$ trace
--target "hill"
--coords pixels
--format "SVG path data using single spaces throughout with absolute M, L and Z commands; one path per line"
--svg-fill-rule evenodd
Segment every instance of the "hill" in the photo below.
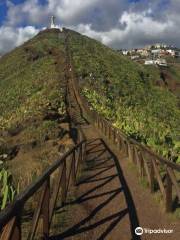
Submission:
M 97 41 L 70 30 L 64 30 L 63 34 L 57 30 L 45 30 L 23 45 L 4 56 L 0 60 L 0 108 L 1 112 L 0 121 L 0 159 L 6 167 L 10 169 L 17 182 L 21 182 L 21 189 L 25 186 L 44 170 L 50 163 L 49 159 L 53 160 L 63 152 L 61 150 L 72 144 L 69 138 L 69 125 L 66 113 L 65 98 L 65 88 L 66 84 L 65 79 L 65 31 L 68 33 L 74 68 L 79 80 L 82 94 L 84 94 L 94 109 L 111 121 L 114 125 L 123 130 L 126 134 L 151 147 L 161 154 L 172 159 L 177 162 L 179 147 L 178 137 L 179 117 L 178 101 L 176 96 L 167 89 L 157 86 L 156 81 L 161 78 L 158 72 L 133 62 Z
M 20 182 L 20 189 L 24 188 L 50 164 L 50 160 L 52 161 L 60 156 L 60 146 L 63 145 L 64 138 L 68 130 L 68 125 L 65 106 L 64 64 L 64 36 L 57 30 L 47 30 L 40 33 L 34 38 L 23 45 L 15 49 L 0 59 L 0 125 L 0 159 L 4 167 L 9 169 L 13 175 L 16 183 Z
M 130 136 L 154 149 L 158 153 L 177 162 L 180 161 L 178 158 L 179 152 L 179 140 L 178 136 L 180 113 L 178 106 L 179 102 L 177 96 L 170 91 L 169 88 L 163 88 L 160 83 L 159 87 L 156 81 L 160 81 L 162 77 L 160 71 L 146 67 L 134 62 L 96 41 L 71 31 L 70 30 L 69 35 L 73 61 L 76 73 L 81 85 L 82 92 L 87 98 L 94 109 L 103 115 L 108 119 L 116 126 L 121 129 Z

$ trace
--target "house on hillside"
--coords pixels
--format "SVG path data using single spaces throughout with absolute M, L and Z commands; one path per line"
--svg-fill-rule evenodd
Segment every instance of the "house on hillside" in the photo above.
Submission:
M 155 61 L 153 60 L 145 60 L 144 64 L 147 65 L 154 65 L 155 63 Z
M 137 52 L 139 54 L 143 57 L 148 57 L 149 55 L 149 51 L 146 49 L 138 49 Z
M 122 54 L 124 55 L 128 55 L 129 51 L 127 50 L 122 50 Z
M 168 66 L 166 59 L 159 58 L 155 60 L 145 60 L 144 64 L 147 65 L 156 65 L 166 67 Z
M 174 57 L 175 55 L 175 50 L 173 49 L 167 49 L 166 52 L 170 55 Z
M 156 65 L 157 64 L 159 66 L 167 67 L 168 65 L 166 59 L 165 59 L 159 58 L 161 59 L 157 59 L 154 61 Z
M 132 57 L 131 55 L 131 60 L 135 60 L 140 58 L 140 56 L 138 55 L 133 55 Z
M 180 58 L 180 51 L 175 51 L 175 58 Z
M 157 55 L 161 53 L 161 49 L 152 49 L 151 52 L 153 55 Z

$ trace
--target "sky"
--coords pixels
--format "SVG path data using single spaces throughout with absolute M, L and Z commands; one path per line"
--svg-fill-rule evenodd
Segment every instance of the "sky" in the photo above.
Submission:
M 174 45 L 180 48 L 180 0 L 0 0 L 0 54 L 3 54 L 20 45 L 38 33 L 43 28 L 49 26 L 50 16 L 53 15 L 56 17 L 56 23 L 64 27 L 70 28 L 88 36 L 94 38 L 111 47 L 118 49 L 138 48 L 147 45 L 161 42 L 167 44 Z

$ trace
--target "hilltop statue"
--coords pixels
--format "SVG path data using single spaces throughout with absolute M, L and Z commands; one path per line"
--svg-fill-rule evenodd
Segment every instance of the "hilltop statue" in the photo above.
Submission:
M 56 20 L 55 16 L 51 16 L 50 25 L 50 29 L 55 29 L 53 28 L 58 29 L 62 32 L 63 30 L 60 26 L 55 24 L 55 18 Z
M 56 28 L 55 23 L 55 16 L 51 16 L 51 23 L 50 28 Z

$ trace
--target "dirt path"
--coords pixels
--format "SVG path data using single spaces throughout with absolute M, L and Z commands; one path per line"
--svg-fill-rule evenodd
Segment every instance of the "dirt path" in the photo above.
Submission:
M 87 147 L 87 158 L 83 168 L 83 177 L 81 178 L 75 191 L 75 199 L 66 203 L 70 206 L 71 212 L 69 217 L 70 221 L 63 231 L 50 239 L 76 239 L 89 240 L 93 239 L 126 240 L 130 239 L 155 240 L 166 240 L 170 239 L 174 240 L 178 240 L 180 236 L 179 228 L 180 224 L 176 222 L 171 222 L 168 218 L 168 216 L 161 211 L 159 205 L 154 200 L 147 189 L 143 189 L 139 184 L 136 174 L 129 169 L 127 158 L 123 157 L 123 153 L 116 157 L 107 146 L 102 137 L 93 126 L 83 129 L 88 140 Z M 140 237 L 134 234 L 134 229 L 138 226 L 142 226 L 143 228 L 158 229 L 174 229 L 174 234 L 145 234 Z
M 126 187 L 123 181 L 120 181 L 119 175 L 114 156 L 108 149 L 102 139 L 96 138 L 87 141 L 87 158 L 83 168 L 83 175 L 78 184 L 75 195 L 76 195 L 75 200 L 68 202 L 72 208 L 71 220 L 67 229 L 51 239 L 105 239 L 106 237 L 109 239 L 131 239 L 131 234 L 129 216 L 129 211 L 124 193 L 126 191 Z M 136 216 L 134 219 L 134 224 L 138 226 Z M 86 132 L 93 132 L 91 126 Z M 86 136 L 88 138 L 87 133 Z
M 102 239 L 117 240 L 157 240 L 176 240 L 180 239 L 180 222 L 172 222 L 167 214 L 163 213 L 160 206 L 155 201 L 149 191 L 141 186 L 135 171 L 129 168 L 129 162 L 126 156 L 122 153 L 117 151 L 107 141 L 96 128 L 87 122 L 83 115 L 82 110 L 72 86 L 72 74 L 70 71 L 69 78 L 70 99 L 69 99 L 72 111 L 72 119 L 76 126 L 81 126 L 87 140 L 86 154 L 86 160 L 84 163 L 82 171 L 83 174 L 80 178 L 77 185 L 74 190 L 74 198 L 69 200 L 61 210 L 65 212 L 68 222 L 58 233 L 49 239 L 65 239 L 98 240 Z M 135 235 L 135 228 L 139 226 L 151 229 L 171 229 L 175 231 L 171 234 L 144 234 L 141 236 Z M 71 211 L 67 211 L 67 205 Z

